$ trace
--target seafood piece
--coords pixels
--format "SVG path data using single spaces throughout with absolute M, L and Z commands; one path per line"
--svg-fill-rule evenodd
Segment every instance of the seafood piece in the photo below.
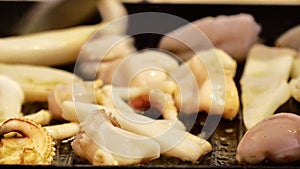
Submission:
M 241 93 L 243 120 L 246 128 L 249 129 L 262 120 L 270 116 L 275 112 L 277 108 L 284 103 L 291 97 L 288 81 L 292 67 L 292 65 L 294 58 L 298 53 L 292 49 L 285 48 L 271 47 L 266 46 L 261 44 L 257 44 L 250 50 L 240 82 L 241 86 Z
M 293 98 L 299 102 L 300 102 L 300 55 L 298 52 L 298 54 L 295 58 L 293 64 L 290 77 L 289 85 L 292 98 Z
M 237 64 L 230 56 L 221 49 L 214 48 L 200 52 L 184 63 L 177 71 L 173 72 L 173 75 L 179 87 L 174 96 L 176 105 L 181 112 L 189 114 L 204 111 L 210 114 L 221 114 L 225 118 L 231 120 L 237 115 L 239 108 L 239 95 L 233 78 L 235 76 Z
M 57 30 L 53 30 L 35 33 L 24 35 L 8 37 L 0 39 L 0 62 L 4 63 L 8 63 L 29 64 L 51 66 L 68 64 L 76 61 L 78 55 L 81 49 L 84 44 L 93 33 L 105 25 L 104 23 L 100 23 L 100 24 L 81 26 L 63 29 Z
M 77 62 L 78 67 L 76 69 L 80 75 L 80 76 L 87 80 L 91 80 L 99 78 L 103 80 L 106 83 L 110 83 L 113 74 L 111 73 L 114 69 L 113 70 L 111 66 L 115 64 L 119 64 L 121 60 L 137 50 L 134 48 L 134 41 L 132 37 L 128 37 L 124 35 L 115 34 L 109 35 L 103 35 L 101 31 L 96 33 L 93 38 L 88 41 L 82 49 Z M 112 67 L 115 68 L 115 66 Z
M 120 60 L 119 64 L 115 65 L 115 67 L 110 67 L 113 75 L 110 84 L 118 86 L 145 86 L 160 82 L 169 79 L 169 73 L 176 70 L 179 65 L 177 61 L 170 55 L 166 53 L 160 51 L 148 49 L 138 53 L 133 54 L 127 57 Z M 102 75 L 106 75 L 104 71 Z
M 48 98 L 48 106 L 53 118 L 56 119 L 63 119 L 62 114 L 62 108 L 61 106 L 64 101 L 66 101 L 74 99 L 84 101 L 90 103 L 96 103 L 96 97 L 97 89 L 103 85 L 103 82 L 100 80 L 97 80 L 93 81 L 85 81 L 75 82 L 66 84 L 60 83 L 62 84 L 57 84 L 53 90 L 49 93 Z
M 130 105 L 131 103 L 132 107 L 138 110 L 146 110 L 151 108 L 149 107 L 155 107 L 159 111 L 161 112 L 164 119 L 173 120 L 175 121 L 178 120 L 178 111 L 176 106 L 172 95 L 159 90 L 153 90 L 149 93 L 144 95 L 141 95 L 137 97 L 130 100 Z
M 295 78 L 296 78 L 300 76 L 300 55 L 298 51 L 298 55 L 294 58 L 294 60 L 290 76 L 292 79 Z
M 78 132 L 79 133 L 81 128 L 79 124 L 78 123 L 74 123 L 70 122 L 70 123 L 57 124 L 57 125 L 44 126 L 44 127 L 54 140 L 61 140 L 75 136 Z
M 140 111 L 149 109 L 152 106 L 159 110 L 161 112 L 164 119 L 174 120 L 178 120 L 178 111 L 175 105 L 172 94 L 173 94 L 176 88 L 176 84 L 172 81 L 162 81 L 161 83 L 153 84 L 148 86 L 134 87 L 117 87 L 109 85 L 105 85 L 98 91 L 97 96 L 97 103 L 105 106 L 114 107 L 114 102 L 111 98 L 112 92 L 116 92 L 123 99 L 130 103 L 135 109 Z
M 300 125 L 300 116 L 290 113 L 286 113 L 285 112 L 281 113 L 275 114 L 259 122 L 247 131 L 239 143 L 237 149 L 237 153 L 236 158 L 239 163 L 244 164 L 257 164 L 261 163 L 266 160 L 271 162 L 280 163 L 287 163 L 296 161 L 300 160 L 300 143 L 299 145 L 300 139 L 299 131 Z
M 10 78 L 4 75 L 0 75 L 0 122 L 2 122 L 10 118 L 20 117 L 21 113 L 22 105 L 24 102 L 25 97 L 23 91 L 18 83 Z
M 0 127 L 1 144 L 0 145 L 0 163 L 3 164 L 49 164 L 53 161 L 53 157 L 55 154 L 54 141 L 53 143 L 52 138 L 46 130 L 40 125 L 30 120 L 19 118 L 12 118 L 14 119 L 9 119 L 3 123 Z
M 286 47 L 291 48 L 297 50 L 299 50 L 300 48 L 300 39 L 298 38 L 300 35 L 300 25 L 296 25 L 285 32 L 278 37 L 275 41 L 275 46 L 280 47 Z
M 0 63 L 0 73 L 7 76 L 18 83 L 21 87 L 25 95 L 25 102 L 35 101 L 39 101 L 43 102 L 47 101 L 48 94 L 52 91 L 57 84 L 64 83 L 71 83 L 77 81 L 81 81 L 81 78 L 69 72 L 63 70 L 50 67 L 46 66 L 28 65 L 18 64 L 10 64 Z
M 196 162 L 199 158 L 203 156 L 212 150 L 211 144 L 203 138 L 196 136 L 186 131 L 173 126 L 172 124 L 166 125 L 158 120 L 155 120 L 148 117 L 142 115 L 136 114 L 132 108 L 127 104 L 118 96 L 114 94 L 113 98 L 115 101 L 115 111 L 111 110 L 112 115 L 116 118 L 121 126 L 125 129 L 129 131 L 149 137 L 160 144 L 161 148 L 161 153 L 167 156 L 176 157 L 186 161 Z M 180 122 L 177 119 L 176 123 Z
M 52 115 L 53 119 L 60 119 L 62 118 L 61 115 L 62 114 L 61 107 L 62 102 L 68 100 L 72 100 L 72 84 L 57 84 L 54 88 L 48 95 L 48 108 L 50 112 Z
M 292 97 L 299 102 L 300 102 L 300 76 L 296 78 L 292 78 L 289 83 L 290 91 Z
M 44 125 L 48 125 L 50 122 L 52 118 L 52 114 L 47 110 L 45 110 L 43 109 L 35 113 L 23 116 L 23 118 L 28 119 L 34 121 L 39 124 Z
M 100 110 L 90 113 L 84 120 L 81 124 L 83 131 L 75 137 L 75 140 L 71 144 L 75 154 L 84 159 L 87 159 L 91 164 L 96 165 L 128 165 L 137 164 L 155 159 L 160 156 L 160 147 L 158 143 L 147 137 L 129 132 L 120 128 L 115 120 L 106 110 L 100 109 Z
M 119 112 L 114 108 L 94 104 L 75 102 L 64 102 L 63 106 L 66 108 L 65 113 L 69 113 L 69 117 L 74 116 L 81 120 L 85 120 L 86 117 L 93 112 L 103 109 L 107 112 L 111 112 L 113 117 L 115 118 L 122 129 L 144 136 L 149 137 L 155 141 L 160 145 L 161 149 L 160 153 L 162 153 L 167 156 L 177 157 L 183 160 L 191 161 L 196 162 L 199 158 L 203 156 L 212 150 L 211 144 L 207 141 L 201 138 L 191 134 L 185 131 L 184 128 L 179 121 L 159 120 L 154 120 L 145 116 L 137 114 L 126 103 L 121 102 L 120 107 L 117 108 L 123 112 Z
M 99 8 L 103 21 L 97 24 L 91 25 L 77 26 L 63 29 L 49 30 L 23 35 L 8 37 L 0 39 L 0 62 L 7 63 L 14 63 L 31 64 L 51 66 L 64 65 L 70 63 L 75 62 L 82 47 L 91 36 L 98 30 L 108 25 L 113 25 L 108 28 L 101 31 L 104 35 L 111 34 L 118 34 L 125 33 L 127 28 L 127 22 L 124 18 L 124 22 L 116 22 L 119 24 L 110 24 L 111 21 L 127 15 L 127 12 L 122 3 L 117 0 L 102 0 L 96 3 L 98 8 Z M 40 24 L 41 22 L 34 23 L 34 20 L 31 25 L 44 25 L 49 26 L 48 23 Z M 29 27 L 30 30 L 33 27 Z
M 197 51 L 214 47 L 222 49 L 237 61 L 244 61 L 251 46 L 257 42 L 259 33 L 261 29 L 259 25 L 255 21 L 254 17 L 250 14 L 240 13 L 242 14 L 230 15 L 228 16 L 222 15 L 215 17 L 206 17 L 195 21 L 191 23 L 178 28 L 164 36 L 161 40 L 159 44 L 159 48 L 167 50 L 175 54 L 185 61 L 192 57 L 196 51 Z

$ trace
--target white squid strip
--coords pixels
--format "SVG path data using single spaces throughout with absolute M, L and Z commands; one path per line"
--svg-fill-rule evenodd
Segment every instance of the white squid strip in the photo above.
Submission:
M 25 97 L 22 89 L 19 84 L 10 78 L 6 76 L 2 75 L 0 75 L 0 121 L 2 122 L 10 118 L 13 118 L 18 117 L 21 115 L 21 111 L 22 105 L 24 101 L 24 97 Z
M 127 106 L 121 105 L 121 108 L 119 107 L 122 112 L 121 114 L 113 108 L 109 108 L 104 106 L 93 104 L 76 102 L 75 104 L 69 102 L 70 110 L 71 111 L 73 110 L 72 114 L 82 119 L 84 119 L 87 115 L 100 109 L 104 109 L 108 112 L 111 112 L 123 129 L 131 132 L 149 137 L 160 144 L 162 153 L 168 156 L 177 157 L 183 160 L 191 161 L 195 162 L 201 157 L 212 150 L 211 144 L 207 141 L 201 138 L 191 134 L 185 131 L 178 127 L 177 121 L 174 123 L 168 123 L 163 120 L 154 120 L 145 116 L 137 114 L 129 107 Z M 62 107 L 66 106 L 66 102 L 64 102 Z M 125 105 L 127 104 L 124 102 Z
M 48 125 L 51 120 L 52 115 L 51 114 L 48 110 L 45 110 L 43 109 L 33 114 L 23 116 L 23 118 L 35 121 L 37 123 L 43 125 Z
M 54 140 L 60 140 L 64 139 L 69 138 L 76 135 L 76 134 L 80 132 L 80 125 L 77 123 L 63 123 L 65 124 L 60 124 L 48 126 L 43 127 L 47 130 Z

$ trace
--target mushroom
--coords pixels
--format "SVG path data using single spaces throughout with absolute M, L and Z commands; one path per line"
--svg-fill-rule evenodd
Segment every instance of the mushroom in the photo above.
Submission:
M 55 154 L 55 146 L 54 148 L 55 143 L 53 142 L 52 138 L 49 134 L 41 125 L 34 122 L 30 120 L 21 118 L 12 118 L 5 121 L 0 127 L 0 164 L 21 164 L 40 165 L 51 164 L 52 161 Z

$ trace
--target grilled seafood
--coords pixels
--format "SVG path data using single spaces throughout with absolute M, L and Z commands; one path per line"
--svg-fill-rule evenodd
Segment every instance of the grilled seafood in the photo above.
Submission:
M 258 35 L 261 29 L 258 23 L 255 22 L 254 17 L 249 14 L 241 13 L 242 14 L 230 15 L 228 16 L 222 15 L 215 17 L 207 17 L 197 20 L 190 24 L 185 25 L 171 32 L 162 38 L 159 44 L 159 48 L 165 49 L 170 51 L 179 56 L 181 59 L 186 60 L 190 59 L 196 51 L 190 51 L 189 47 L 195 50 L 202 50 L 214 47 L 222 49 L 235 59 L 238 61 L 242 61 L 246 58 L 248 51 L 252 45 L 256 43 L 258 39 Z M 178 39 L 182 41 L 179 41 L 172 38 L 174 38 Z M 181 42 L 185 42 L 185 45 Z
M 13 118 L 21 116 L 21 111 L 22 105 L 24 102 L 25 97 L 23 91 L 18 83 L 10 78 L 6 76 L 2 75 L 0 75 L 0 122 L 2 122 L 10 118 Z
M 300 33 L 300 25 L 296 25 L 285 32 L 278 37 L 275 41 L 275 46 L 280 47 L 288 47 L 297 50 L 299 50 L 300 46 L 300 41 L 298 37 L 299 37 Z
M 74 150 L 75 154 L 79 155 L 82 158 L 89 160 L 91 164 L 96 165 L 128 165 L 137 164 L 155 159 L 160 156 L 160 147 L 158 143 L 147 137 L 129 132 L 121 128 L 120 127 L 115 119 L 107 111 L 103 109 L 99 109 L 98 111 L 90 112 L 81 124 L 82 126 L 82 132 L 76 136 L 74 141 L 72 143 L 72 147 Z
M 52 115 L 53 119 L 63 119 L 62 114 L 62 110 L 61 106 L 64 101 L 66 101 L 74 99 L 83 101 L 91 103 L 93 103 L 97 102 L 96 99 L 96 90 L 104 84 L 101 80 L 96 80 L 94 81 L 82 81 L 64 84 L 64 83 L 57 84 L 53 89 L 48 95 L 48 104 L 49 110 Z
M 47 110 L 43 109 L 35 113 L 23 116 L 23 118 L 28 119 L 34 121 L 39 124 L 44 125 L 48 125 L 50 122 L 52 118 L 52 114 Z
M 176 71 L 173 74 L 179 85 L 179 89 L 175 93 L 175 102 L 179 110 L 188 114 L 202 111 L 206 111 L 208 113 L 221 114 L 224 118 L 232 120 L 237 115 L 239 108 L 239 97 L 236 84 L 235 84 L 233 79 L 235 75 L 237 66 L 236 61 L 231 58 L 227 53 L 220 49 L 215 48 L 200 52 L 187 61 Z M 212 106 L 216 109 L 214 111 L 210 111 Z
M 291 113 L 287 113 L 283 112 L 271 116 L 259 122 L 245 133 L 239 144 L 237 148 L 237 153 L 236 157 L 238 162 L 244 164 L 258 164 L 266 160 L 277 163 L 286 163 L 295 161 L 300 160 L 300 146 L 299 142 L 300 138 L 299 132 L 300 124 L 300 116 Z
M 241 97 L 243 108 L 242 112 L 243 114 L 243 121 L 247 129 L 249 129 L 257 123 L 262 120 L 270 116 L 275 112 L 277 108 L 288 100 L 291 96 L 288 81 L 292 67 L 293 60 L 298 53 L 292 49 L 285 48 L 271 47 L 266 46 L 261 44 L 257 44 L 250 50 L 249 55 L 246 62 L 243 74 L 240 80 L 241 88 Z
M 3 164 L 51 164 L 53 157 L 55 153 L 54 143 L 51 136 L 49 134 L 42 126 L 30 120 L 19 118 L 12 118 L 14 119 L 9 119 L 3 123 L 0 127 L 1 144 L 0 145 L 0 163 Z
M 0 63 L 0 73 L 7 76 L 18 83 L 21 87 L 25 95 L 25 100 L 23 100 L 27 102 L 34 101 L 47 101 L 48 94 L 51 92 L 56 85 L 62 83 L 64 84 L 78 81 L 82 81 L 80 77 L 76 75 L 64 70 L 46 66 L 42 66 L 22 64 L 10 64 Z
M 298 52 L 298 54 L 295 58 L 293 64 L 290 77 L 291 78 L 289 82 L 289 85 L 292 98 L 293 98 L 299 102 L 300 102 L 300 55 Z
M 57 124 L 56 125 L 44 126 L 44 127 L 54 140 L 62 140 L 68 138 L 69 138 L 76 135 L 76 134 L 80 132 L 80 125 L 78 123 L 74 123 L 70 122 L 69 123 Z
M 134 45 L 134 41 L 132 37 L 127 37 L 124 35 L 102 35 L 100 31 L 98 36 L 96 33 L 95 37 L 90 40 L 86 43 L 79 56 L 78 61 L 78 66 L 77 70 L 81 77 L 87 80 L 91 80 L 96 78 L 100 78 L 106 83 L 111 83 L 111 81 L 114 71 L 117 66 L 113 66 L 120 64 L 121 61 L 131 53 L 136 51 Z M 98 47 L 101 46 L 101 48 Z

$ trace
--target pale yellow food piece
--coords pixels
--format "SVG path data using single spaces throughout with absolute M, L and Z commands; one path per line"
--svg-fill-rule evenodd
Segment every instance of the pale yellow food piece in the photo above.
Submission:
M 47 31 L 17 36 L 8 37 L 0 39 L 0 62 L 7 63 L 20 63 L 42 65 L 52 66 L 57 65 L 61 65 L 70 63 L 75 62 L 80 51 L 82 47 L 85 43 L 90 37 L 95 32 L 99 29 L 105 25 L 105 23 L 100 23 L 100 24 L 81 26 L 63 29 Z
M 24 102 L 24 97 L 25 99 L 24 93 L 18 83 L 12 79 L 6 76 L 0 74 L 0 122 L 3 122 L 8 119 L 11 118 L 19 117 L 21 114 L 22 105 Z
M 25 95 L 25 102 L 32 101 L 47 101 L 48 94 L 52 91 L 57 84 L 64 83 L 71 83 L 74 81 L 81 81 L 81 78 L 72 73 L 63 70 L 45 66 L 32 65 L 18 64 L 8 64 L 0 63 L 0 73 L 9 77 L 17 82 L 21 87 Z
M 291 49 L 285 48 L 269 47 L 261 44 L 257 44 L 251 49 L 246 62 L 243 74 L 240 81 L 241 87 L 241 96 L 243 111 L 243 121 L 247 129 L 249 129 L 262 120 L 270 116 L 283 104 L 291 97 L 288 81 L 292 67 L 293 62 L 294 58 L 297 54 L 297 52 Z
M 237 62 L 221 49 L 215 48 L 199 52 L 183 64 L 181 66 L 174 74 L 175 79 L 179 85 L 179 89 L 174 96 L 177 107 L 183 112 L 188 114 L 203 111 L 209 113 L 220 114 L 225 118 L 231 120 L 236 116 L 239 110 L 239 96 L 237 87 L 234 81 L 237 66 Z M 192 86 L 194 80 L 196 81 L 194 86 Z

